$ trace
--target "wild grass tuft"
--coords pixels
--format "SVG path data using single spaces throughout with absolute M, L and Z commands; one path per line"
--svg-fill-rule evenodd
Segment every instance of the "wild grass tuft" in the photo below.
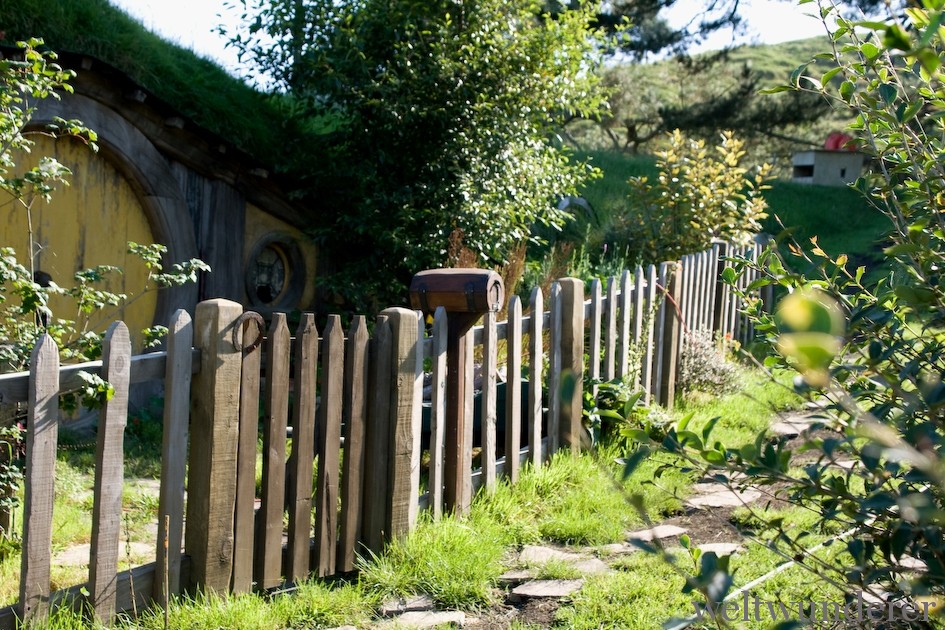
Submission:
M 571 564 L 562 560 L 552 559 L 547 562 L 541 564 L 534 568 L 534 578 L 540 580 L 564 580 L 580 578 L 582 573 Z
M 504 555 L 506 538 L 502 525 L 490 519 L 480 519 L 473 525 L 449 515 L 435 524 L 428 516 L 422 516 L 416 529 L 403 539 L 394 540 L 387 548 L 384 554 L 361 562 L 360 567 L 362 584 L 370 591 L 383 597 L 427 593 L 440 605 L 453 608 L 472 609 L 490 605 L 493 599 L 492 590 L 497 578 L 503 571 L 502 559 Z

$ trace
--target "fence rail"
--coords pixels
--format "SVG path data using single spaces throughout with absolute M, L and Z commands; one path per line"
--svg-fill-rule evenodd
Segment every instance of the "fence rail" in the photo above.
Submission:
M 304 314 L 292 337 L 284 314 L 275 313 L 266 331 L 261 317 L 223 299 L 199 303 L 193 323 L 183 310 L 173 316 L 164 352 L 132 357 L 125 324 L 115 323 L 106 336 L 103 361 L 62 367 L 53 339 L 45 336 L 33 351 L 30 373 L 0 376 L 2 403 L 28 401 L 24 517 L 20 602 L 0 611 L 0 628 L 41 617 L 62 601 L 85 607 L 106 624 L 120 611 L 165 603 L 171 596 L 200 589 L 241 592 L 271 588 L 312 575 L 327 576 L 354 570 L 357 554 L 381 551 L 387 541 L 411 531 L 420 509 L 430 509 L 436 519 L 449 509 L 463 512 L 474 489 L 490 492 L 502 476 L 516 482 L 523 462 L 537 467 L 561 447 L 578 451 L 586 442 L 581 417 L 585 373 L 592 383 L 631 378 L 648 400 L 673 406 L 679 358 L 689 333 L 702 330 L 748 344 L 754 333 L 734 293 L 718 279 L 733 259 L 756 260 L 761 247 L 731 248 L 719 243 L 710 250 L 589 284 L 568 277 L 553 284 L 547 296 L 536 287 L 526 305 L 515 295 L 509 301 L 507 322 L 497 322 L 494 312 L 466 333 L 465 343 L 482 357 L 477 378 L 470 351 L 462 365 L 467 419 L 475 414 L 474 389 L 481 392 L 476 421 L 464 423 L 466 449 L 447 460 L 447 312 L 438 309 L 429 328 L 419 312 L 394 307 L 379 314 L 369 336 L 367 319 L 359 315 L 345 332 L 338 316 L 331 316 L 320 335 L 311 314 Z M 50 590 L 51 538 L 60 394 L 80 383 L 79 370 L 102 374 L 117 392 L 100 413 L 88 584 L 54 593 Z M 163 381 L 165 396 L 161 478 L 154 563 L 118 572 L 124 432 L 130 384 Z M 256 497 L 256 465 L 262 466 L 262 489 Z M 421 475 L 421 454 L 429 451 L 429 467 Z M 749 272 L 737 281 L 742 290 L 754 279 Z M 423 363 L 431 367 L 425 396 Z M 472 444 L 479 447 L 479 461 L 473 467 Z M 420 496 L 421 479 L 429 490 Z

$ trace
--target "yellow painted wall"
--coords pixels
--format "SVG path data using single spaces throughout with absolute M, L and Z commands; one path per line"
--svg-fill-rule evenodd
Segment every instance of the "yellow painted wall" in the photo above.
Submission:
M 36 268 L 51 274 L 54 281 L 61 286 L 73 286 L 73 273 L 79 270 L 105 264 L 119 266 L 125 273 L 112 277 L 106 288 L 114 292 L 140 296 L 122 310 L 109 309 L 91 315 L 90 322 L 92 329 L 103 330 L 115 319 L 123 319 L 131 331 L 136 351 L 140 350 L 140 330 L 152 325 L 157 301 L 156 291 L 143 292 L 148 272 L 138 258 L 127 254 L 127 242 L 152 243 L 153 237 L 142 206 L 127 180 L 105 159 L 78 142 L 37 137 L 32 153 L 18 163 L 33 166 L 39 156 L 52 156 L 71 169 L 70 186 L 58 188 L 49 205 L 38 199 L 33 205 L 32 222 L 37 249 Z M 0 203 L 0 244 L 14 248 L 21 263 L 26 266 L 28 257 L 27 214 L 23 207 L 4 199 Z M 58 297 L 52 304 L 53 315 L 66 319 L 76 319 L 74 305 Z
M 305 284 L 303 293 L 298 306 L 305 311 L 313 303 L 315 295 L 315 276 L 317 269 L 317 249 L 308 236 L 298 229 L 251 204 L 247 203 L 246 212 L 246 234 L 244 244 L 243 263 L 243 270 L 247 269 L 255 246 L 264 237 L 275 232 L 288 235 L 295 239 L 305 261 Z

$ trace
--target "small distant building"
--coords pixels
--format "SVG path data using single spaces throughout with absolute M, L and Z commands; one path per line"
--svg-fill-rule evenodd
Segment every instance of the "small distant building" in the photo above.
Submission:
M 829 134 L 822 150 L 807 151 L 795 153 L 793 157 L 793 180 L 798 183 L 832 186 L 843 186 L 855 181 L 862 173 L 866 156 L 856 151 L 857 144 L 854 138 L 842 132 L 834 131 Z
M 793 181 L 798 183 L 831 186 L 843 186 L 854 181 L 861 175 L 865 161 L 865 157 L 862 153 L 844 150 L 815 150 L 795 153 L 793 157 Z

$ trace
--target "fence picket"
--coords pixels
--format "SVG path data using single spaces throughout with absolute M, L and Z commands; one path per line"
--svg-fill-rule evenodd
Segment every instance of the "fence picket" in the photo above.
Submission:
M 497 346 L 496 313 L 491 311 L 484 315 L 483 354 L 481 416 L 480 428 L 481 432 L 481 460 L 483 484 L 487 493 L 491 493 L 495 490 L 496 478 L 496 457 L 497 389 L 496 385 L 497 357 Z
M 617 295 L 617 279 L 613 277 L 608 278 L 606 305 L 606 327 L 604 357 L 604 381 L 608 382 L 614 380 L 616 376 L 617 330 L 617 308 L 618 304 Z
M 645 396 L 649 396 L 651 389 L 650 379 L 646 376 L 647 372 L 646 367 L 652 365 L 652 360 L 648 353 L 644 351 L 643 342 L 644 325 L 647 318 L 646 303 L 646 290 L 643 268 L 638 265 L 635 270 L 634 275 L 633 304 L 633 328 L 632 335 L 635 351 L 633 359 L 637 362 L 632 371 L 636 373 L 635 382 L 643 388 Z M 649 321 L 649 328 L 652 329 L 652 321 Z
M 549 355 L 548 392 L 548 420 L 547 433 L 549 444 L 546 460 L 560 448 L 561 397 L 560 393 L 562 364 L 561 353 L 562 331 L 562 294 L 560 282 L 553 282 L 551 288 L 551 298 L 550 302 L 551 318 L 548 355 Z
M 533 467 L 537 469 L 541 465 L 542 457 L 542 384 L 543 352 L 542 347 L 543 299 L 540 287 L 535 287 L 531 293 L 530 302 L 529 343 L 529 421 L 528 425 L 529 457 Z
M 391 308 L 384 311 L 390 318 L 393 341 L 392 365 L 392 381 L 396 385 L 391 397 L 390 472 L 390 520 L 387 530 L 392 538 L 404 537 L 415 525 L 418 511 L 417 496 L 419 487 L 422 380 L 423 376 L 423 360 L 420 343 L 423 333 L 423 322 L 419 312 L 401 308 Z
M 582 280 L 574 278 L 565 278 L 559 281 L 561 331 L 560 335 L 558 397 L 560 408 L 560 419 L 558 443 L 560 447 L 569 446 L 572 454 L 579 454 L 582 445 L 588 444 L 582 420 L 583 412 L 584 348 L 584 284 Z M 629 349 L 629 340 L 625 334 L 621 344 Z M 629 297 L 623 303 L 629 307 Z
M 385 542 L 387 514 L 389 442 L 390 430 L 390 405 L 392 336 L 387 314 L 378 317 L 370 347 L 370 382 L 368 404 L 368 422 L 365 437 L 365 456 L 362 529 L 364 543 L 368 550 L 376 554 L 381 553 Z
M 89 580 L 89 597 L 96 619 L 106 625 L 113 621 L 116 613 L 118 556 L 121 527 L 124 462 L 123 438 L 127 422 L 130 373 L 131 343 L 127 326 L 122 322 L 115 322 L 108 328 L 103 344 L 102 376 L 115 389 L 112 398 L 106 401 L 100 410 L 96 446 L 96 458 L 93 487 L 93 501 Z
M 318 333 L 312 313 L 303 313 L 297 329 L 294 353 L 294 400 L 292 418 L 292 446 L 287 468 L 288 486 L 287 490 L 288 510 L 288 548 L 286 574 L 287 579 L 294 581 L 305 577 L 309 574 L 312 521 L 312 495 L 315 431 L 316 395 L 316 381 L 318 354 Z
M 520 465 L 522 402 L 521 398 L 522 346 L 522 313 L 521 300 L 517 295 L 510 299 L 508 310 L 507 345 L 506 420 L 505 425 L 505 458 L 504 473 L 513 484 L 518 481 Z
M 339 570 L 345 572 L 353 571 L 355 564 L 357 542 L 361 537 L 361 517 L 362 511 L 361 494 L 364 457 L 367 406 L 367 386 L 369 377 L 367 358 L 368 333 L 365 316 L 357 316 L 353 320 L 349 330 L 345 353 L 345 373 L 343 413 L 344 417 L 344 467 L 341 490 L 341 520 Z
M 257 442 L 259 427 L 259 402 L 262 343 L 264 339 L 263 319 L 250 316 L 244 319 L 242 331 L 242 358 L 239 411 L 239 440 L 237 458 L 237 490 L 234 517 L 234 558 L 231 590 L 235 593 L 250 592 L 253 584 L 253 558 L 255 535 L 255 517 Z M 181 483 L 181 493 L 183 493 L 183 477 Z
M 591 305 L 589 317 L 588 352 L 588 365 L 587 369 L 590 380 L 593 384 L 593 393 L 595 397 L 598 389 L 597 383 L 600 379 L 601 374 L 602 308 L 602 291 L 600 279 L 596 278 L 592 280 L 590 289 L 591 297 L 590 296 Z
M 31 354 L 28 396 L 28 425 L 30 429 L 26 434 L 26 462 L 24 470 L 24 499 L 22 551 L 20 582 L 20 617 L 25 622 L 46 616 L 50 589 L 50 564 L 56 452 L 58 440 L 59 355 L 55 342 L 48 334 L 43 334 Z
M 214 299 L 198 304 L 195 317 L 195 345 L 200 351 L 200 368 L 192 380 L 191 433 L 188 474 L 185 540 L 186 553 L 190 558 L 190 588 L 226 591 L 231 585 L 233 558 L 233 520 L 235 505 L 239 418 L 239 390 L 241 375 L 241 356 L 239 322 L 243 312 L 242 305 L 228 300 Z
M 290 337 L 285 313 L 274 313 L 270 326 L 267 350 L 265 417 L 263 436 L 263 457 L 261 505 L 257 515 L 260 520 L 255 557 L 256 588 L 271 589 L 282 582 L 282 553 L 283 515 L 285 500 L 285 462 L 288 415 L 290 355 Z
M 344 363 L 344 341 L 340 315 L 330 315 L 327 322 L 322 343 L 321 373 L 322 377 L 318 427 L 318 467 L 315 514 L 315 567 L 319 578 L 335 574 L 337 559 L 338 502 Z
M 630 326 L 632 310 L 632 295 L 630 275 L 629 270 L 624 270 L 620 278 L 619 318 L 618 323 L 618 354 L 616 372 L 617 377 L 624 377 L 629 373 L 630 349 Z
M 192 366 L 193 324 L 187 310 L 179 309 L 174 313 L 169 324 L 166 342 L 167 360 L 166 366 L 162 445 L 162 465 L 158 515 L 159 531 L 157 545 L 155 579 L 153 594 L 155 601 L 163 605 L 168 604 L 168 597 L 181 593 L 181 579 L 180 574 L 183 531 L 186 466 Z M 255 433 L 252 446 L 255 454 Z
M 644 400 L 648 405 L 652 397 L 655 365 L 653 357 L 657 352 L 654 321 L 658 305 L 662 303 L 663 297 L 658 288 L 657 268 L 653 265 L 649 265 L 646 272 L 645 297 L 642 301 L 645 314 L 643 318 L 646 322 L 646 328 L 641 331 L 641 354 L 647 358 L 645 362 L 641 362 L 641 381 L 646 384 L 644 391 Z
M 430 504 L 435 520 L 441 518 L 443 510 L 444 476 L 444 453 L 446 410 L 447 348 L 447 312 L 442 306 L 435 310 L 432 334 L 433 347 L 432 358 L 433 364 L 431 402 L 430 470 L 429 474 Z
M 677 309 L 674 305 L 680 305 L 683 270 L 677 265 L 670 263 L 675 268 L 668 271 L 668 279 L 666 301 L 670 302 L 670 307 L 664 310 L 664 327 L 663 331 L 661 389 L 662 399 L 658 402 L 668 409 L 673 408 L 676 392 L 677 370 L 680 347 L 682 324 L 679 318 Z

